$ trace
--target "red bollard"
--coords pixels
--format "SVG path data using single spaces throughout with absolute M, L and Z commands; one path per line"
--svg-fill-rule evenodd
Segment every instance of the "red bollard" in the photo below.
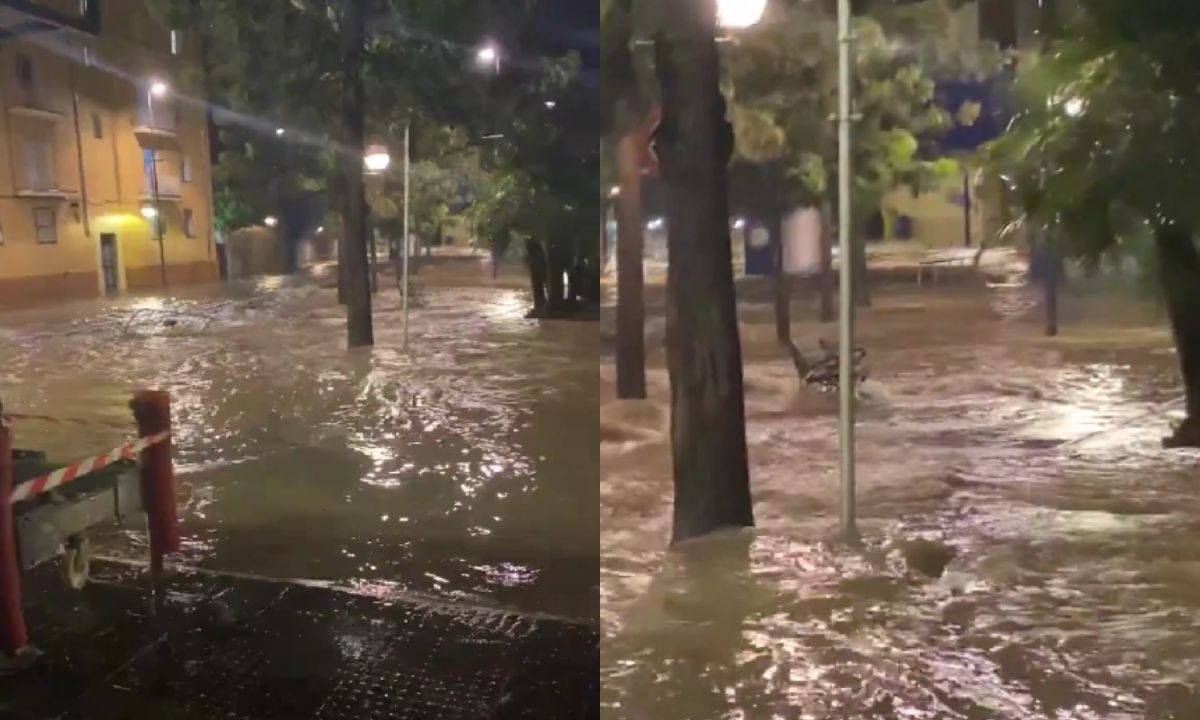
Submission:
M 152 576 L 158 577 L 162 575 L 164 555 L 180 550 L 180 544 L 172 454 L 172 441 L 169 436 L 166 440 L 142 451 L 140 471 L 143 501 L 148 519 Z M 171 430 L 170 394 L 162 391 L 143 391 L 136 394 L 130 404 L 137 422 L 139 437 L 144 438 Z
M 11 497 L 14 483 L 13 470 L 13 438 L 11 429 L 0 420 L 0 653 L 13 657 L 28 646 L 28 635 L 23 615 L 19 568 Z

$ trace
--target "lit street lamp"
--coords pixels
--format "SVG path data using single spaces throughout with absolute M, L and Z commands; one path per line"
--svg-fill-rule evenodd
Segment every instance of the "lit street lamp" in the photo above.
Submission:
M 492 69 L 495 74 L 499 74 L 500 70 L 500 51 L 497 45 L 493 42 L 489 41 L 479 48 L 476 53 L 476 61 L 479 66 L 486 68 Z
M 273 216 L 267 216 L 264 220 L 265 225 L 273 228 L 278 225 L 278 219 Z
M 140 212 L 145 219 L 150 220 L 158 216 L 158 210 L 151 205 L 142 205 Z
M 755 25 L 761 18 L 766 8 L 766 0 L 718 0 L 718 25 L 723 28 L 734 29 L 743 29 Z
M 161 217 L 159 182 L 157 168 L 157 151 L 153 146 L 150 150 L 151 169 L 151 186 L 153 205 L 153 216 L 148 216 L 143 208 L 143 215 L 148 219 L 153 218 L 160 251 L 160 268 L 161 284 L 164 290 L 167 286 L 167 273 L 165 259 L 165 242 Z M 154 103 L 155 98 L 164 98 L 170 93 L 170 87 L 163 79 L 151 78 L 148 89 L 147 100 L 148 113 L 151 130 L 157 130 Z
M 364 161 L 368 174 L 375 175 L 381 174 L 387 170 L 391 162 L 391 158 L 390 154 L 386 148 L 381 146 L 370 146 L 365 154 Z

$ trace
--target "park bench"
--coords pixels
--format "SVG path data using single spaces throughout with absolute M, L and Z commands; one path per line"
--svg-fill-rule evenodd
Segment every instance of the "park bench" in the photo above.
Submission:
M 962 267 L 974 265 L 978 251 L 968 248 L 936 251 L 926 253 L 917 264 L 917 284 L 922 285 L 926 271 L 928 270 L 936 283 L 938 270 L 944 267 Z

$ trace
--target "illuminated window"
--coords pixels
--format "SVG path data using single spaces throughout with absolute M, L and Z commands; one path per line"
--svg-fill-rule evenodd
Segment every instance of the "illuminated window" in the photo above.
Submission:
M 183 212 L 183 220 L 184 230 L 186 237 L 191 238 L 196 237 L 194 223 L 194 214 L 192 209 L 185 209 Z
M 190 157 L 184 154 L 181 159 L 181 170 L 182 182 L 189 183 L 193 181 L 193 176 L 192 165 Z

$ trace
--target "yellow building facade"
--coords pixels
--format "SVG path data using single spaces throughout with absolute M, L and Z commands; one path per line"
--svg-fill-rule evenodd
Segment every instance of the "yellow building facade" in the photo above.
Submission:
M 23 3 L 20 12 L 0 1 L 0 305 L 112 294 L 167 286 L 217 281 L 218 263 L 213 229 L 211 170 L 206 107 L 202 95 L 187 87 L 199 74 L 200 52 L 193 35 L 164 27 L 139 0 L 39 0 Z

